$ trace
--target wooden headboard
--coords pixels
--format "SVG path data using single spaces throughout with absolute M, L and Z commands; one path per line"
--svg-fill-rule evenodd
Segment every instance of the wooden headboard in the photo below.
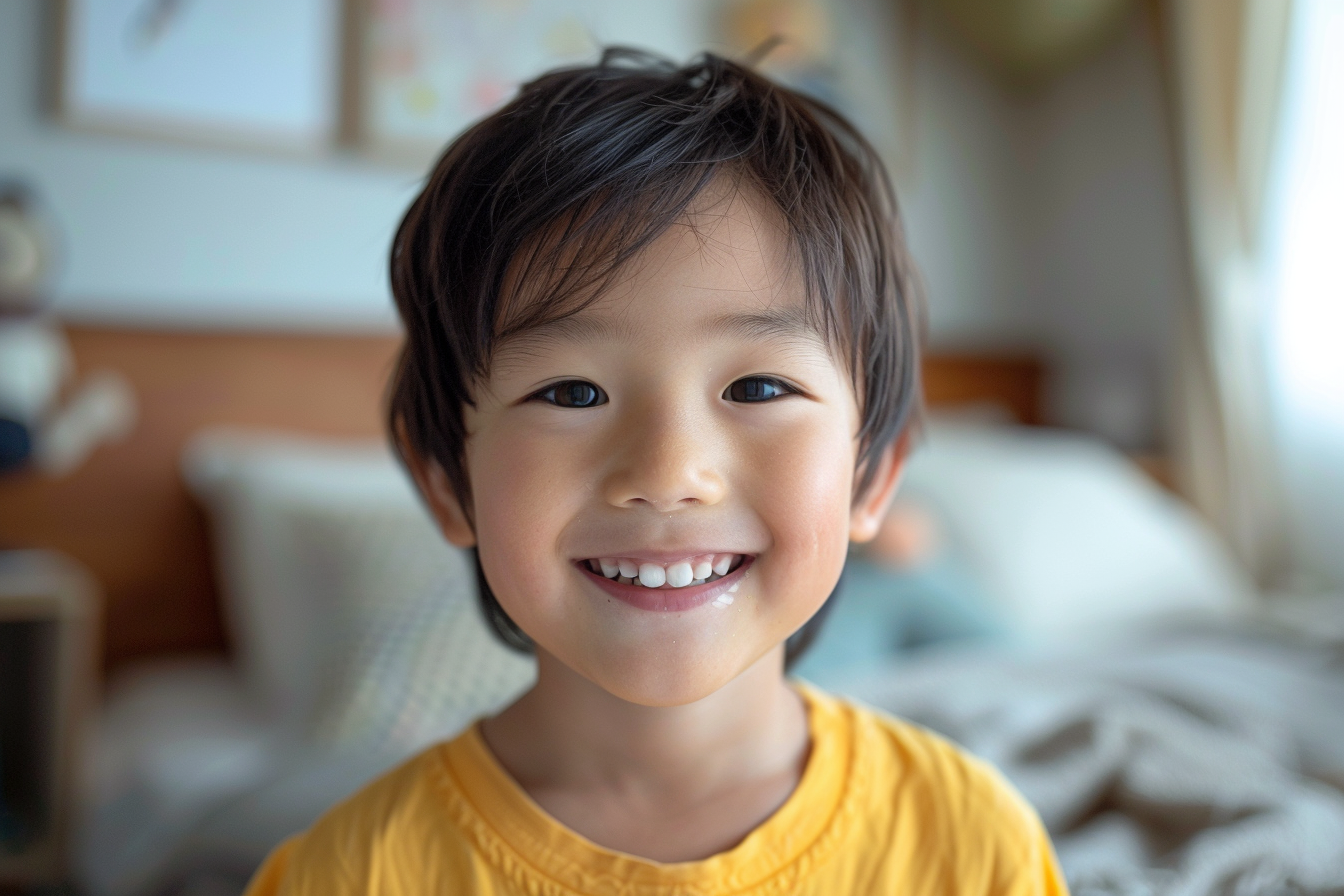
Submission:
M 83 467 L 62 480 L 26 473 L 0 478 L 0 547 L 47 547 L 65 552 L 88 566 L 105 590 L 104 666 L 112 669 L 136 658 L 182 652 L 227 650 L 204 513 L 188 496 L 179 476 L 179 455 L 188 436 L 202 426 L 218 424 L 251 425 L 349 437 L 382 435 L 381 400 L 399 341 L 394 337 L 171 332 L 72 326 L 67 330 L 81 374 L 104 367 L 118 371 L 132 383 L 139 403 L 139 420 L 133 434 L 122 443 L 100 448 Z M 925 361 L 925 389 L 929 406 L 998 401 L 1024 423 L 1041 423 L 1041 364 L 1032 358 L 935 355 Z

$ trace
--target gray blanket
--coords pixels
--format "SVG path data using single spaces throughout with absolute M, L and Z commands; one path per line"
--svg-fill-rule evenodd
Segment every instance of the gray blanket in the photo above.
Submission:
M 1064 655 L 946 653 L 903 662 L 849 689 L 852 695 L 944 734 L 997 765 L 1036 806 L 1054 839 L 1061 863 L 1075 896 L 1161 894 L 1177 896 L 1344 893 L 1344 648 L 1328 639 L 1311 640 L 1262 624 L 1255 630 L 1191 631 Z

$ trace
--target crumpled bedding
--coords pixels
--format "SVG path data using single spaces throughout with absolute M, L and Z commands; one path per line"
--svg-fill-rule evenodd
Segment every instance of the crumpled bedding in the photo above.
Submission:
M 1314 639 L 1262 622 L 1252 630 L 1242 626 L 1186 631 L 1049 656 L 1009 652 L 949 652 L 894 664 L 847 689 L 852 696 L 936 730 L 996 764 L 1037 808 L 1049 829 L 1074 896 L 1250 896 L 1254 894 L 1344 894 L 1344 640 Z
M 1262 623 L 1187 630 L 1066 652 L 992 650 L 982 646 L 918 653 L 832 688 L 945 734 L 1000 767 L 1036 807 L 1050 830 L 1074 896 L 1249 896 L 1263 894 L 1344 894 L 1344 605 L 1333 630 L 1312 615 L 1302 627 L 1313 636 Z M 96 807 L 81 857 L 87 891 L 107 895 L 239 893 L 251 870 L 277 839 L 305 826 L 328 806 L 399 756 L 323 755 L 300 751 L 275 759 L 260 780 L 184 806 L 145 803 L 143 786 Z

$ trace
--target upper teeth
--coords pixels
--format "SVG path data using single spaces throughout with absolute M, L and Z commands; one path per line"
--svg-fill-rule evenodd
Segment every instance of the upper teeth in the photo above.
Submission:
M 683 587 L 690 584 L 695 578 L 690 562 L 680 561 L 668 567 L 666 571 L 666 583 L 675 588 Z M 641 571 L 641 583 L 648 584 L 643 582 L 643 576 Z
M 737 563 L 741 555 L 724 553 L 700 555 L 666 564 L 626 558 L 603 558 L 587 561 L 588 568 L 605 576 L 629 584 L 637 582 L 643 586 L 651 588 L 667 587 L 680 588 L 717 579 L 727 574 Z

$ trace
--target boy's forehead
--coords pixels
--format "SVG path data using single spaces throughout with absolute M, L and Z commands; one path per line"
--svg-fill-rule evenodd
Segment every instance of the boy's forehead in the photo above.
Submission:
M 773 208 L 762 208 L 762 200 L 746 190 L 700 196 L 684 218 L 669 228 L 606 284 L 605 289 L 581 302 L 579 310 L 546 317 L 525 328 L 513 330 L 496 345 L 496 353 L 541 343 L 567 342 L 634 341 L 649 337 L 651 328 L 681 341 L 723 339 L 796 343 L 824 347 L 825 341 L 791 249 L 790 238 Z
M 818 347 L 826 346 L 822 334 L 801 305 L 774 305 L 757 310 L 729 310 L 701 319 L 698 327 L 670 334 L 681 342 L 724 340 L 788 343 Z M 617 302 L 606 308 L 599 302 L 571 315 L 541 323 L 514 334 L 499 344 L 497 353 L 537 346 L 544 343 L 636 342 L 650 335 L 641 315 L 622 310 Z

